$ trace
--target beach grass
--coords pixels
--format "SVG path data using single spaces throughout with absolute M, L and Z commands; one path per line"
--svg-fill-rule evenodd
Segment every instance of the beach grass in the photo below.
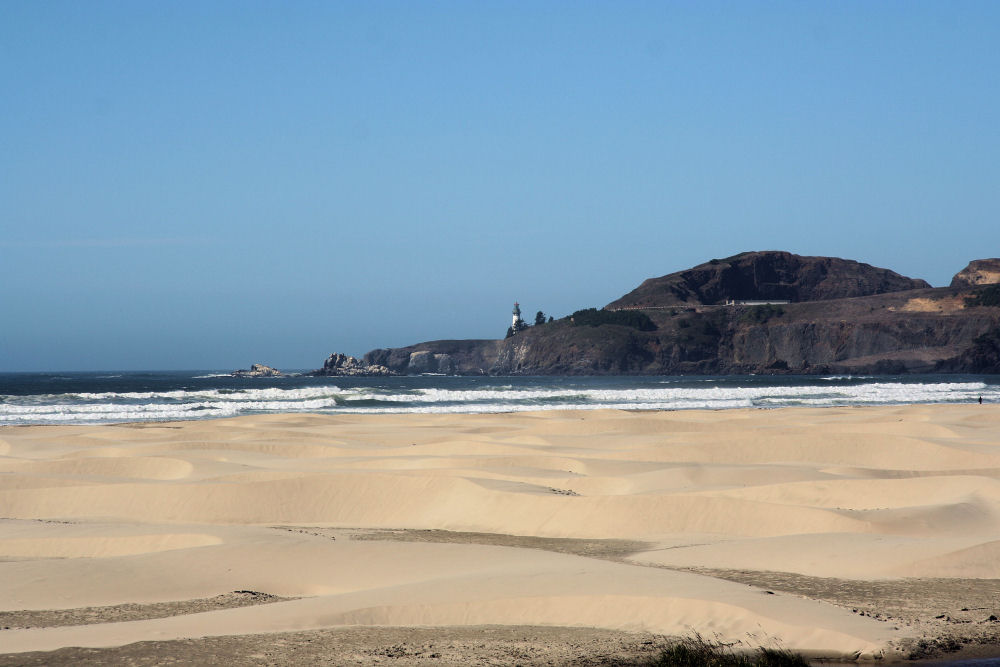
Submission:
M 706 640 L 699 635 L 665 649 L 653 660 L 645 664 L 649 667 L 807 667 L 809 663 L 799 654 L 782 649 L 761 647 L 750 653 L 736 652 L 726 645 Z

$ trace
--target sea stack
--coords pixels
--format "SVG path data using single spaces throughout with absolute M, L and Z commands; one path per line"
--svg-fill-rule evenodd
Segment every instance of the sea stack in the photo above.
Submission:
M 251 365 L 250 369 L 242 369 L 234 371 L 230 374 L 234 377 L 246 378 L 269 377 L 283 377 L 285 374 L 278 370 L 263 364 L 255 364 Z

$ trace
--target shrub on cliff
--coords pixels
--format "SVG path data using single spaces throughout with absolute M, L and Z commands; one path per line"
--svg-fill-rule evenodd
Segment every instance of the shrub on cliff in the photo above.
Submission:
M 725 326 L 725 314 L 721 309 L 710 313 L 699 313 L 687 318 L 678 321 L 678 327 L 677 342 L 688 348 L 708 349 L 717 347 Z
M 629 327 L 642 331 L 654 331 L 658 328 L 647 315 L 639 311 L 617 311 L 599 310 L 591 308 L 574 312 L 569 318 L 575 326 L 598 326 L 609 324 Z
M 756 324 L 762 324 L 774 317 L 779 317 L 783 315 L 785 311 L 781 306 L 770 304 L 765 304 L 758 306 L 753 306 L 746 309 L 740 316 L 740 322 Z
M 1000 284 L 995 284 L 981 290 L 972 296 L 965 299 L 965 304 L 967 307 L 986 306 L 1000 307 Z

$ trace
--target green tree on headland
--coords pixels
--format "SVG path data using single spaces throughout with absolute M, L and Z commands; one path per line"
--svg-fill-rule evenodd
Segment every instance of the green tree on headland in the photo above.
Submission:
M 537 311 L 534 322 L 535 326 L 541 325 L 546 323 L 546 315 L 541 311 Z

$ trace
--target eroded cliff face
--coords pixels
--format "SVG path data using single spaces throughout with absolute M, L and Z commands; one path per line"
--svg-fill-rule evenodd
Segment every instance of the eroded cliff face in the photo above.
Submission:
M 1000 373 L 1000 326 L 997 326 L 974 339 L 972 345 L 966 349 L 956 358 L 943 363 L 939 369 L 944 372 L 962 372 L 992 374 Z
M 967 267 L 955 275 L 951 282 L 951 287 L 958 288 L 1000 283 L 1000 258 L 991 258 L 971 261 Z
M 488 374 L 495 363 L 502 341 L 498 340 L 442 340 L 422 343 L 402 348 L 375 349 L 365 354 L 364 361 L 369 364 L 384 366 L 396 373 L 414 375 L 431 373 L 435 374 L 484 375 Z
M 734 331 L 731 357 L 721 359 L 727 372 L 767 372 L 820 373 L 833 372 L 856 373 L 929 373 L 939 370 L 939 366 L 960 355 L 976 338 L 996 325 L 998 319 L 989 317 L 945 318 L 918 315 L 878 321 L 773 322 L 748 328 L 739 327 Z
M 502 342 L 489 373 L 499 375 L 595 375 L 640 373 L 654 360 L 654 353 L 650 348 L 651 339 L 642 333 L 627 327 L 605 325 L 597 327 L 577 326 L 564 320 L 533 327 Z
M 1000 308 L 960 306 L 963 293 L 944 288 L 912 291 L 898 294 L 768 307 L 705 307 L 658 314 L 656 332 L 642 332 L 618 326 L 578 327 L 559 322 L 561 328 L 538 327 L 504 342 L 492 372 L 499 375 L 606 374 L 888 373 L 993 372 L 989 332 L 1000 331 Z

